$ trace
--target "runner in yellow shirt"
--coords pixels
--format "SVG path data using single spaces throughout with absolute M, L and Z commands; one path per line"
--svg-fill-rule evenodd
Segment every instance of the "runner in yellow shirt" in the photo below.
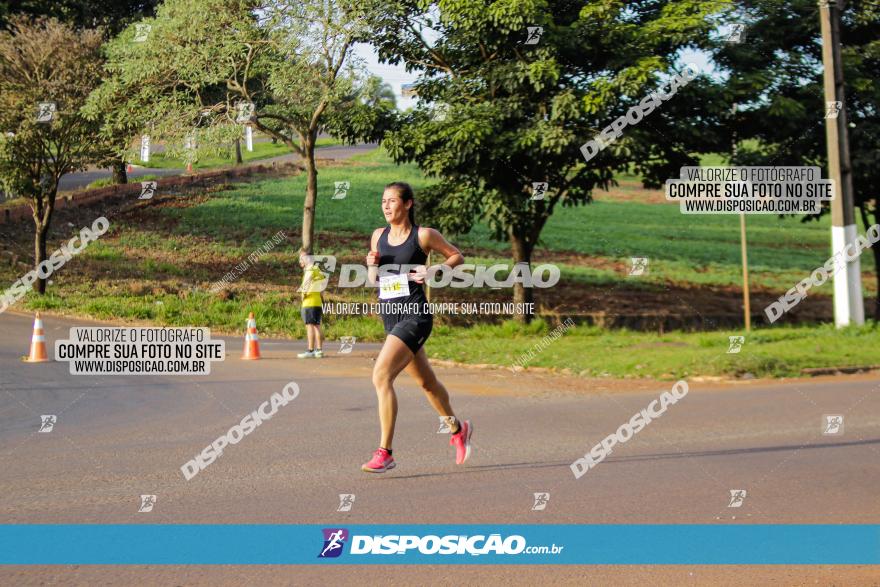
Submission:
M 298 358 L 323 358 L 322 350 L 323 334 L 321 329 L 322 311 L 322 299 L 321 292 L 326 285 L 327 276 L 321 270 L 310 255 L 304 252 L 300 252 L 299 263 L 304 270 L 303 280 L 300 289 L 302 296 L 302 304 L 301 315 L 306 327 L 308 351 L 297 354 Z

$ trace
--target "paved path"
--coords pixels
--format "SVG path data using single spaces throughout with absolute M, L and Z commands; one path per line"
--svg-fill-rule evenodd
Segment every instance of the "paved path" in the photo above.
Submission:
M 90 169 L 88 170 L 64 175 L 59 182 L 59 191 L 69 191 L 82 188 L 99 179 L 110 177 L 112 172 L 108 169 Z M 342 146 L 321 147 L 316 149 L 316 157 L 339 159 L 346 159 L 356 154 L 375 149 L 375 143 L 366 145 Z M 136 166 L 128 175 L 130 181 L 137 181 L 139 177 L 146 175 L 169 176 L 181 175 L 185 173 L 185 169 L 179 168 L 168 168 L 160 169 Z M 274 162 L 288 162 L 297 161 L 301 159 L 295 152 L 270 158 L 244 162 L 243 166 L 270 165 Z
M 262 341 L 265 361 L 240 361 L 241 339 L 227 339 L 227 357 L 205 377 L 71 376 L 66 363 L 26 364 L 19 362 L 29 343 L 33 317 L 6 312 L 0 320 L 0 523 L 137 523 L 146 520 L 137 510 L 139 494 L 158 495 L 151 523 L 310 523 L 333 524 L 406 523 L 682 523 L 705 524 L 880 523 L 880 382 L 876 376 L 750 383 L 725 387 L 691 382 L 689 394 L 581 479 L 575 480 L 568 465 L 657 397 L 669 383 L 618 384 L 612 394 L 589 382 L 495 370 L 437 368 L 452 393 L 456 412 L 475 421 L 475 455 L 465 467 L 455 466 L 447 436 L 435 433 L 439 422 L 412 381 L 404 375 L 398 385 L 400 412 L 394 448 L 398 469 L 384 475 L 366 475 L 358 469 L 377 444 L 377 420 L 369 370 L 379 346 L 359 343 L 352 354 L 340 355 L 331 343 L 325 360 L 296 360 L 301 341 Z M 83 584 L 234 584 L 245 578 L 252 584 L 430 584 L 698 584 L 869 584 L 877 569 L 844 567 L 766 568 L 686 567 L 552 567 L 536 568 L 459 567 L 371 568 L 365 574 L 356 568 L 237 568 L 167 567 L 10 568 L 0 570 L 0 584 L 25 584 L 45 580 Z M 189 482 L 179 467 L 291 380 L 299 384 L 302 394 Z M 70 326 L 90 323 L 45 316 L 50 356 L 55 338 L 66 338 Z M 844 414 L 846 427 L 842 436 L 823 436 L 821 422 L 824 414 Z M 36 434 L 41 413 L 59 416 L 53 433 Z M 338 493 L 357 494 L 351 513 L 337 513 Z M 742 508 L 728 508 L 730 489 L 748 490 Z M 546 511 L 531 511 L 534 492 L 551 493 Z

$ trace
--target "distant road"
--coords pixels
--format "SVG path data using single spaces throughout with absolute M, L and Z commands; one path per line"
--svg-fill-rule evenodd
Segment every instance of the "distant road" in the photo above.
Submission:
M 82 188 L 99 179 L 111 177 L 112 173 L 110 169 L 93 169 L 64 175 L 59 182 L 59 191 L 70 191 Z M 370 151 L 376 148 L 377 144 L 360 144 L 362 145 L 320 147 L 316 149 L 316 156 L 322 158 L 347 159 L 356 154 Z M 137 181 L 137 178 L 145 175 L 170 176 L 181 175 L 185 173 L 185 168 L 168 168 L 160 169 L 136 166 L 128 175 L 131 181 Z M 299 161 L 301 158 L 295 152 L 283 155 L 259 160 L 245 162 L 242 166 L 270 165 L 274 162 L 282 162 Z

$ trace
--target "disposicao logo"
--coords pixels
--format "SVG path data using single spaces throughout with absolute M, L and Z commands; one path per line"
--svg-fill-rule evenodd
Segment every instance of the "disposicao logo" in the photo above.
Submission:
M 472 556 L 491 555 L 558 555 L 564 550 L 564 545 L 550 545 L 528 546 L 525 537 L 518 535 L 509 535 L 505 537 L 498 533 L 474 535 L 370 535 L 350 534 L 348 530 L 343 528 L 328 528 L 322 530 L 324 538 L 323 547 L 317 558 L 335 558 L 340 556 L 345 549 L 346 542 L 350 543 L 348 549 L 349 555 L 468 555 Z
M 451 535 L 442 536 L 434 535 L 421 536 L 413 535 L 383 535 L 371 536 L 353 535 L 351 541 L 350 554 L 355 555 L 369 554 L 374 555 L 405 555 L 412 549 L 423 555 L 468 555 L 477 556 L 490 554 L 503 555 L 514 555 L 529 551 L 524 536 L 512 535 L 504 538 L 499 534 L 490 534 L 488 537 L 484 535 L 467 536 Z M 551 552 L 550 548 L 546 546 L 546 552 Z
M 335 558 L 341 556 L 345 542 L 349 538 L 349 533 L 347 529 L 339 528 L 326 528 L 322 530 L 324 537 L 323 547 L 317 558 Z

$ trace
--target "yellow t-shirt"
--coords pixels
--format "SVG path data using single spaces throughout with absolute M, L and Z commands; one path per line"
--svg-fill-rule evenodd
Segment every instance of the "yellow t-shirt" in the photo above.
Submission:
M 318 307 L 322 306 L 322 301 L 321 292 L 326 286 L 327 276 L 319 269 L 317 265 L 311 265 L 305 269 L 302 285 L 300 289 L 302 293 L 302 307 Z

